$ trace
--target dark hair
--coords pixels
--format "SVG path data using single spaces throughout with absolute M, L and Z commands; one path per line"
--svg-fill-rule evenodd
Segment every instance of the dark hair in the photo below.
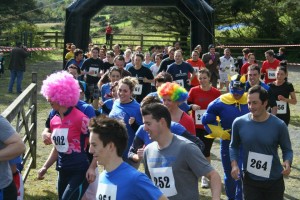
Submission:
M 140 104 L 141 108 L 144 106 L 145 106 L 152 103 L 162 103 L 160 98 L 158 96 L 154 96 L 148 95 L 150 96 L 147 96 L 142 100 Z
M 119 72 L 121 76 L 121 70 L 116 66 L 114 66 L 109 69 L 109 74 L 110 76 L 112 72 L 115 71 Z
M 163 54 L 161 53 L 159 53 L 155 55 L 156 58 L 156 56 L 160 58 L 161 61 L 163 58 Z
M 165 71 L 161 72 L 156 76 L 154 80 L 156 84 L 156 82 L 159 82 L 165 83 L 168 82 L 172 82 L 173 80 L 172 75 L 167 72 L 163 72 Z
M 71 64 L 67 67 L 69 68 L 76 69 L 79 76 L 81 73 L 80 67 L 74 64 Z
M 250 94 L 258 93 L 259 94 L 259 98 L 262 102 L 263 103 L 267 101 L 268 103 L 268 98 L 269 96 L 267 90 L 266 90 L 262 87 L 260 85 L 256 85 L 252 87 L 251 87 L 248 92 L 248 96 Z M 268 108 L 268 105 L 267 106 Z
M 278 65 L 277 70 L 281 70 L 281 71 L 285 72 L 285 74 L 289 73 L 287 72 L 287 68 L 283 66 L 279 66 Z
M 163 118 L 165 119 L 166 123 L 168 128 L 170 128 L 171 122 L 171 115 L 169 111 L 166 106 L 165 106 L 161 103 L 151 103 L 146 105 L 145 104 L 142 108 L 141 106 L 141 111 L 143 116 L 148 115 L 152 115 L 152 118 L 158 121 Z
M 125 84 L 128 85 L 130 91 L 133 92 L 135 87 L 135 86 L 139 84 L 138 79 L 135 77 L 131 77 L 127 76 L 119 80 L 119 86 L 121 86 L 121 84 Z
M 199 70 L 199 77 L 201 73 L 202 74 L 206 74 L 210 79 L 211 77 L 211 73 L 210 72 L 207 68 L 203 68 Z
M 258 74 L 260 74 L 260 67 L 256 65 L 250 65 L 248 68 L 248 73 L 250 71 L 254 71 L 254 70 L 258 71 Z
M 111 57 L 115 57 L 115 55 L 113 51 L 108 51 L 107 50 L 106 55 L 110 55 Z
M 96 50 L 97 50 L 99 54 L 100 48 L 98 46 L 94 46 L 91 50 L 91 51 Z
M 115 119 L 109 118 L 102 116 L 97 118 L 92 118 L 89 123 L 89 130 L 95 134 L 97 134 L 99 138 L 102 142 L 104 147 L 111 142 L 115 145 L 117 151 L 117 155 L 122 158 L 123 153 L 127 146 L 128 137 L 127 130 L 124 123 Z
M 267 54 L 272 57 L 274 57 L 275 54 L 273 50 L 272 49 L 268 50 L 264 53 Z
M 242 52 L 246 54 L 249 54 L 250 53 L 250 49 L 249 48 L 246 48 L 242 49 Z
M 114 58 L 114 62 L 117 60 L 125 62 L 125 60 L 124 56 L 120 55 L 119 55 Z
M 255 57 L 254 53 L 248 53 L 247 59 L 248 58 L 249 60 L 249 57 L 253 55 Z
M 135 56 L 136 58 L 136 56 L 140 57 L 143 62 L 144 58 L 144 55 L 141 53 L 136 53 Z
M 75 59 L 78 55 L 83 54 L 83 51 L 80 49 L 75 49 L 74 53 L 74 57 Z
M 280 66 L 285 67 L 287 67 L 287 61 L 285 60 L 281 61 L 280 62 Z

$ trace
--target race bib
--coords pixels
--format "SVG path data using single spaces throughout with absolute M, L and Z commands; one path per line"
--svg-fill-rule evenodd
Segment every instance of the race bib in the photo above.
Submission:
M 194 70 L 196 74 L 199 73 L 199 67 L 193 67 Z
M 184 87 L 184 83 L 183 79 L 178 79 L 180 80 L 176 80 L 174 81 L 182 87 Z
M 94 76 L 96 76 L 94 77 L 98 76 L 99 70 L 99 68 L 90 67 L 89 70 L 90 73 L 92 73 L 88 75 Z
M 286 114 L 287 112 L 287 102 L 281 101 L 276 101 L 277 105 L 277 114 Z
M 141 95 L 142 93 L 142 84 L 139 84 L 135 86 L 133 93 L 135 95 Z
M 96 196 L 96 200 L 116 200 L 117 194 L 117 186 L 112 184 L 106 184 L 100 183 L 99 182 Z
M 202 118 L 203 114 L 207 111 L 205 110 L 196 110 L 195 113 L 195 121 L 196 125 L 202 125 Z
M 268 69 L 268 78 L 271 79 L 276 79 L 276 70 L 272 69 Z
M 68 151 L 69 146 L 68 139 L 68 128 L 56 128 L 58 129 L 54 129 L 54 130 L 51 137 L 52 142 L 55 146 L 58 152 L 64 153 Z
M 250 173 L 260 177 L 269 178 L 272 165 L 272 161 L 273 157 L 272 155 L 267 155 L 253 152 L 249 151 L 247 165 L 247 171 Z
M 152 181 L 167 197 L 173 196 L 177 194 L 177 190 L 176 190 L 174 177 L 172 167 L 163 167 L 161 168 L 151 168 L 149 169 Z

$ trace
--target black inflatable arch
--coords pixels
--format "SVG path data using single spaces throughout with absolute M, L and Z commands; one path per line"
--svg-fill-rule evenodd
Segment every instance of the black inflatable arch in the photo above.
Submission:
M 79 48 L 86 50 L 88 46 L 90 27 L 90 19 L 95 15 L 105 6 L 134 6 L 169 7 L 173 7 L 179 11 L 185 16 L 189 19 L 191 27 L 191 46 L 192 48 L 199 44 L 206 50 L 209 44 L 213 42 L 214 27 L 213 16 L 213 10 L 208 4 L 205 0 L 75 0 L 66 10 L 65 37 L 64 44 L 72 42 Z

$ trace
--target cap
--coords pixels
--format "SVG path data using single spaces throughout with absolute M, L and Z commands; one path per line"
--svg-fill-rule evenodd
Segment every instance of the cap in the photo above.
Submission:
M 208 50 L 212 49 L 210 48 L 215 48 L 215 45 L 214 44 L 210 44 L 208 47 Z

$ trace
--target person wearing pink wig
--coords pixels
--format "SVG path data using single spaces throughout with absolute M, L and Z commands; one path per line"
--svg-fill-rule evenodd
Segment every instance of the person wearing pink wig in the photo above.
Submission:
M 185 127 L 188 131 L 194 135 L 196 135 L 196 132 L 194 123 L 192 118 L 186 113 L 179 108 L 179 105 L 185 101 L 186 101 L 188 97 L 188 93 L 185 88 L 181 87 L 179 84 L 172 82 L 168 82 L 163 84 L 158 88 L 157 92 L 159 96 L 162 100 L 164 105 L 167 107 L 171 114 L 172 120 L 173 121 L 178 123 Z
M 58 114 L 51 119 L 50 124 L 51 139 L 54 146 L 47 160 L 39 171 L 38 174 L 38 179 L 43 179 L 48 168 L 56 161 L 56 169 L 58 172 L 58 200 L 75 199 L 81 199 L 87 188 L 89 183 L 94 176 L 89 177 L 87 174 L 90 164 L 85 150 L 87 145 L 86 141 L 88 130 L 88 124 L 89 120 L 87 116 L 85 115 L 75 107 L 79 100 L 80 92 L 80 87 L 77 80 L 70 74 L 64 71 L 54 73 L 47 77 L 43 82 L 41 90 L 42 95 L 47 99 L 51 106 Z

